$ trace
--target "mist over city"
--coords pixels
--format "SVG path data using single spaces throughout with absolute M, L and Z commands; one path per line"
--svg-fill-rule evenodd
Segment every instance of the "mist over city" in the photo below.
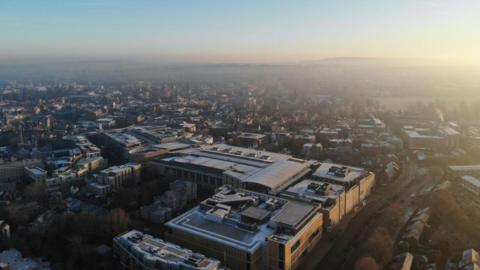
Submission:
M 338 1 L 152 1 L 148 0 L 62 1 L 5 0 L 0 2 L 0 270 L 152 270 L 156 269 L 201 270 L 459 270 L 480 269 L 480 2 L 474 0 Z

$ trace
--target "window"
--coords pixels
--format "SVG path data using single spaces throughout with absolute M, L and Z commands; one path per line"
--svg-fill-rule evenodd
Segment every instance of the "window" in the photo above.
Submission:
M 316 237 L 314 236 L 318 235 L 319 231 L 318 229 L 316 230 L 310 235 L 309 240 L 310 241 L 311 241 Z
M 300 246 L 301 243 L 299 239 L 298 241 L 293 244 L 291 248 L 291 253 L 294 253 L 296 249 Z
M 285 256 L 284 251 L 285 253 L 284 249 L 284 245 L 280 245 L 278 246 L 279 252 L 279 257 L 282 261 L 283 260 Z

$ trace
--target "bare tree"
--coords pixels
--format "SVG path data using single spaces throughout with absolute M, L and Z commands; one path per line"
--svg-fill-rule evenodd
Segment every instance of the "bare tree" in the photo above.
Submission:
M 375 259 L 369 256 L 363 256 L 356 261 L 354 266 L 354 270 L 378 270 L 380 269 Z

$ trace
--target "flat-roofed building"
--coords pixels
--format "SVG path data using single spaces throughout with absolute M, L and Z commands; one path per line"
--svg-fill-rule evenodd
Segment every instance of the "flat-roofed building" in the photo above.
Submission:
M 480 165 L 459 165 L 455 166 L 449 166 L 448 174 L 452 176 L 458 180 L 463 187 L 474 195 L 480 197 Z
M 93 183 L 89 183 L 88 187 L 91 192 L 98 196 L 105 196 L 110 193 L 112 192 L 112 186 L 109 184 L 102 184 L 95 182 L 91 182 Z
M 311 176 L 313 180 L 339 185 L 345 187 L 345 192 L 346 196 L 345 201 L 346 202 L 345 206 L 346 212 L 349 212 L 358 204 L 366 199 L 366 197 L 370 195 L 375 185 L 375 174 L 362 168 L 329 163 L 322 163 Z
M 469 175 L 465 175 L 461 177 L 463 181 L 462 182 L 463 186 L 468 190 L 474 194 L 478 196 L 480 196 L 480 179 L 479 179 L 476 177 Z
M 169 142 L 165 143 L 139 147 L 129 152 L 130 160 L 134 162 L 145 164 L 149 161 L 153 159 L 165 156 L 173 152 L 185 149 L 192 148 L 192 145 L 183 143 L 175 142 Z
M 281 197 L 297 199 L 320 205 L 322 210 L 324 222 L 324 227 L 328 228 L 337 225 L 345 215 L 349 213 L 352 209 L 347 210 L 346 205 L 351 205 L 345 201 L 348 197 L 343 186 L 309 179 L 305 179 L 288 188 L 288 189 L 279 194 Z
M 274 196 L 242 189 L 236 189 L 229 186 L 222 186 L 215 195 L 205 200 L 198 206 L 170 221 L 166 224 L 168 228 L 167 239 L 201 253 L 221 260 L 224 265 L 233 269 L 296 269 L 300 262 L 302 256 L 314 247 L 321 237 L 323 222 L 322 214 L 318 205 Z
M 44 183 L 47 177 L 47 171 L 37 166 L 28 166 L 26 167 L 25 168 L 25 172 L 27 176 L 28 177 L 33 181 L 35 182 Z
M 445 124 L 440 124 L 430 128 L 421 128 L 410 126 L 404 126 L 401 130 L 401 135 L 405 142 L 406 146 L 410 149 L 423 149 L 441 151 L 445 151 L 454 149 L 459 147 L 461 138 L 460 133 L 456 130 L 449 126 Z
M 84 170 L 87 172 L 97 171 L 98 170 L 104 167 L 105 163 L 105 160 L 100 156 L 94 156 L 96 157 L 92 157 L 81 160 L 76 164 L 78 170 Z
M 68 173 L 62 174 L 60 174 L 46 179 L 45 182 L 48 191 L 55 191 L 62 187 L 62 186 L 66 186 L 72 183 L 77 181 L 79 179 L 77 174 L 72 172 Z
M 88 158 L 97 157 L 101 155 L 101 150 L 95 145 L 88 140 L 85 136 L 81 135 L 76 135 L 74 136 L 65 136 L 61 138 L 65 141 L 69 141 L 75 144 L 80 150 L 83 156 L 83 157 Z
M 386 128 L 386 124 L 372 113 L 370 113 L 360 118 L 356 118 L 355 129 L 360 129 L 379 130 L 383 130 Z
M 468 201 L 469 201 L 471 205 L 476 207 L 480 209 L 480 165 L 458 165 L 454 166 L 449 166 L 446 174 L 449 179 L 453 180 L 453 182 L 461 187 L 466 191 L 466 195 L 469 195 Z
M 161 148 L 154 146 L 142 146 L 144 147 L 139 147 L 133 150 L 129 153 L 129 159 L 133 162 L 144 163 L 155 158 L 157 158 L 165 155 L 169 153 L 170 152 L 166 149 Z
M 117 236 L 113 239 L 113 248 L 115 257 L 118 259 L 121 269 L 143 269 L 141 270 L 168 269 L 203 270 L 215 270 L 220 269 L 220 262 L 214 259 L 208 258 L 203 255 L 162 240 L 135 230 L 133 230 Z
M 225 184 L 231 185 L 235 187 L 274 193 L 280 191 L 301 178 L 305 175 L 310 172 L 314 162 L 295 158 L 291 156 L 282 154 L 262 151 L 222 144 L 211 145 L 177 151 L 172 155 L 162 158 L 153 160 L 151 163 L 152 168 L 156 168 L 159 173 L 182 179 L 193 181 L 199 185 L 211 188 L 219 187 Z
M 24 160 L 6 161 L 0 160 L 0 181 L 11 181 L 9 180 L 16 181 L 22 179 L 25 175 L 25 167 L 44 167 L 43 163 L 41 159 L 22 159 Z
M 267 142 L 268 136 L 264 134 L 253 133 L 247 132 L 242 132 L 234 139 L 236 144 L 243 147 L 252 148 L 256 148 L 262 146 Z
M 322 142 L 329 142 L 327 141 L 331 139 L 335 139 L 339 138 L 339 133 L 340 135 L 341 129 L 339 128 L 332 128 L 324 127 L 317 132 L 317 139 Z
M 173 142 L 179 137 L 180 133 L 179 129 L 170 128 L 165 126 L 136 126 L 125 128 L 112 130 L 102 133 L 102 144 L 108 149 L 116 153 L 124 160 L 130 160 L 132 153 L 134 158 L 149 158 L 152 154 L 154 155 L 158 150 L 152 152 L 154 145 Z
M 180 130 L 178 129 L 168 127 L 164 126 L 136 126 L 129 128 L 123 129 L 123 132 L 130 134 L 134 136 L 140 140 L 145 142 L 145 144 L 159 144 L 164 143 L 173 142 L 177 139 L 180 134 Z
M 118 166 L 113 166 L 103 170 L 96 176 L 96 181 L 101 184 L 106 184 L 111 185 L 113 190 L 117 189 L 124 186 L 128 183 L 135 183 L 140 180 L 141 170 L 141 165 L 134 163 L 128 163 Z
M 126 133 L 121 130 L 115 130 L 111 131 L 102 133 L 102 142 L 106 149 L 113 152 L 121 158 L 125 160 L 128 160 L 130 152 L 138 147 L 142 146 L 142 142 L 136 137 Z

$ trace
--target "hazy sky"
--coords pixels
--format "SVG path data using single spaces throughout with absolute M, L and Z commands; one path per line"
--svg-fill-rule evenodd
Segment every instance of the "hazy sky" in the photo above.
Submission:
M 54 59 L 140 58 L 190 62 L 273 62 L 315 60 L 331 57 L 354 56 L 359 57 L 428 58 L 480 65 L 480 0 L 330 0 L 326 1 L 278 0 L 221 0 L 217 1 L 203 0 L 55 0 L 0 0 L 0 60 Z

